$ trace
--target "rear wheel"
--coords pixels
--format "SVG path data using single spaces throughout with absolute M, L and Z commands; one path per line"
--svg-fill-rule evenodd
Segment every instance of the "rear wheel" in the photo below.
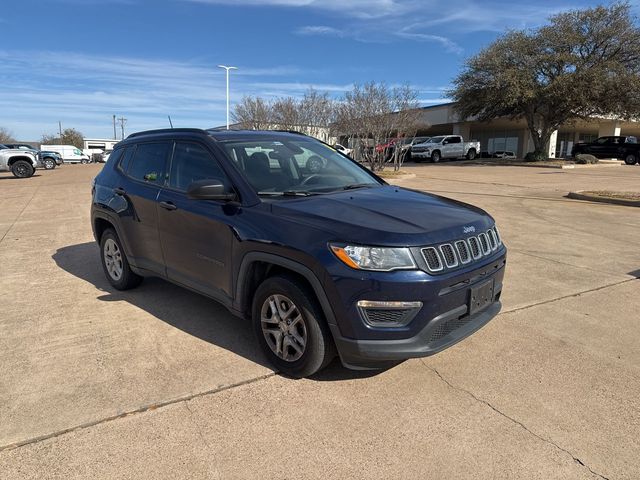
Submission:
M 624 160 L 625 164 L 629 165 L 633 165 L 637 163 L 638 161 L 637 157 L 633 154 L 630 154 L 626 155 Z
M 128 290 L 136 287 L 142 282 L 143 278 L 132 271 L 129 264 L 119 239 L 116 233 L 112 228 L 105 230 L 100 240 L 101 255 L 101 259 L 105 275 L 112 286 L 119 290 Z
M 466 157 L 468 160 L 474 160 L 476 157 L 476 150 L 474 149 L 470 149 L 467 154 Z
M 28 161 L 24 160 L 18 160 L 11 165 L 11 171 L 13 175 L 17 178 L 28 178 L 32 176 L 35 172 L 34 168 Z
M 268 358 L 280 372 L 292 377 L 299 378 L 310 376 L 325 367 L 335 357 L 335 347 L 321 310 L 313 293 L 303 287 L 298 286 L 294 278 L 286 276 L 276 276 L 266 279 L 258 288 L 253 299 L 252 318 L 255 333 L 262 348 Z

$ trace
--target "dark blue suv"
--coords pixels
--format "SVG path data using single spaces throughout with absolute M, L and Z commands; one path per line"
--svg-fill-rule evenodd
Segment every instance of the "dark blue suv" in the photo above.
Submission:
M 107 164 L 94 181 L 91 221 L 107 280 L 118 290 L 136 287 L 146 275 L 161 277 L 218 300 L 237 316 L 251 319 L 262 349 L 281 372 L 296 377 L 309 376 L 325 366 L 337 353 L 346 367 L 366 369 L 386 368 L 407 358 L 427 356 L 443 350 L 479 329 L 498 313 L 507 253 L 491 216 L 478 208 L 434 195 L 389 185 L 370 171 L 322 142 L 295 132 L 174 129 L 135 133 L 116 146 Z

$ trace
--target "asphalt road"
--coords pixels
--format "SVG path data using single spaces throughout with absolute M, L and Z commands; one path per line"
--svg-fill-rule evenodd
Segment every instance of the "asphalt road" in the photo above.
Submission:
M 569 190 L 594 189 L 640 190 L 640 166 L 567 170 L 477 166 L 450 164 L 406 166 L 417 177 L 396 183 L 473 203 L 488 210 L 496 219 L 509 252 L 502 313 L 474 336 L 436 356 L 407 362 L 385 372 L 363 374 L 343 369 L 337 361 L 315 378 L 295 381 L 274 374 L 259 352 L 247 322 L 236 319 L 212 301 L 157 279 L 146 280 L 139 289 L 123 293 L 113 290 L 104 278 L 89 223 L 90 181 L 101 166 L 69 165 L 22 181 L 0 173 L 0 478 L 500 478 L 577 478 L 638 479 L 640 473 L 640 209 L 564 199 Z

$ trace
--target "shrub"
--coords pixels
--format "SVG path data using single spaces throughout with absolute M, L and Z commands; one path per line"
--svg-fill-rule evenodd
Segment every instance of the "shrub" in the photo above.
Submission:
M 598 163 L 598 159 L 592 155 L 588 154 L 577 154 L 574 160 L 576 164 L 593 164 Z
M 536 151 L 532 152 L 528 152 L 525 156 L 525 161 L 529 162 L 533 162 L 544 161 L 548 159 L 547 154 L 541 151 Z

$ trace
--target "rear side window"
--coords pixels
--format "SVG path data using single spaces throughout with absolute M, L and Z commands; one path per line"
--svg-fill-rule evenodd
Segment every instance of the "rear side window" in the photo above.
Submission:
M 461 143 L 460 141 L 460 137 L 447 137 L 448 143 Z
M 155 184 L 162 184 L 164 179 L 164 173 L 166 160 L 169 152 L 170 145 L 167 141 L 160 143 L 146 143 L 137 145 L 131 164 L 128 169 L 128 175 L 134 179 Z
M 120 160 L 119 167 L 122 172 L 126 173 L 129 167 L 131 159 L 135 150 L 135 147 L 127 147 L 120 150 L 124 152 L 122 155 L 122 159 Z
M 176 142 L 169 178 L 169 186 L 177 190 L 186 191 L 189 185 L 193 182 L 200 180 L 216 179 L 225 180 L 225 174 L 214 157 L 203 147 L 194 143 Z
M 121 148 L 113 151 L 109 157 L 109 161 L 114 163 L 112 164 L 114 165 L 119 165 L 118 161 L 119 162 L 125 149 Z

